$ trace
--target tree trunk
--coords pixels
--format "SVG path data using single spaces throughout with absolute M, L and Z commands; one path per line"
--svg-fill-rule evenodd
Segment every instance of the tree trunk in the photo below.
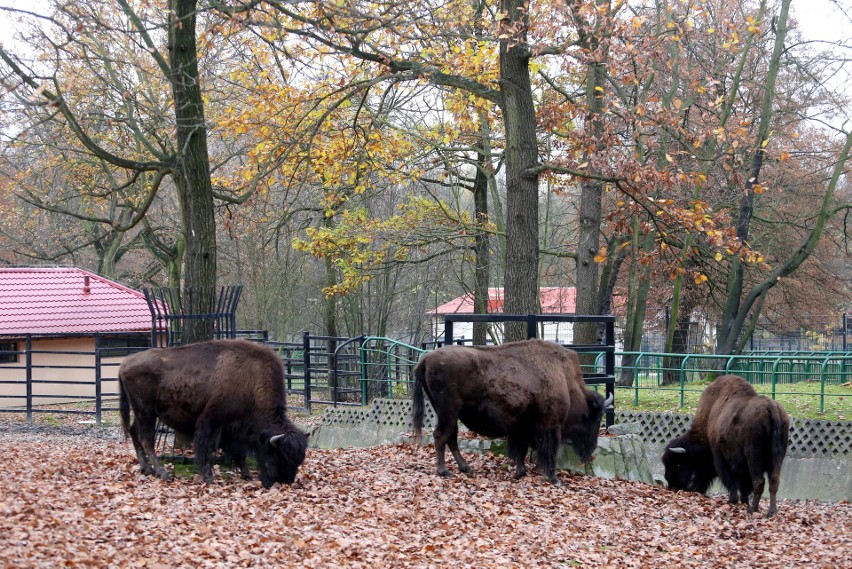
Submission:
M 744 243 L 748 242 L 750 226 L 754 204 L 754 186 L 760 178 L 764 152 L 764 141 L 768 139 L 773 109 L 775 90 L 787 28 L 787 22 L 791 0 L 783 0 L 775 26 L 776 39 L 772 56 L 769 65 L 762 104 L 758 133 L 753 159 L 751 175 L 746 184 L 740 204 L 740 210 L 737 225 L 737 237 Z M 745 321 L 743 311 L 748 312 L 752 306 L 743 306 L 741 302 L 744 289 L 744 278 L 745 268 L 739 258 L 735 254 L 729 274 L 727 297 L 717 340 L 716 353 L 721 354 L 729 354 L 733 352 Z
M 673 306 L 667 333 L 667 342 L 665 351 L 672 354 L 688 354 L 690 323 L 690 318 L 695 305 L 694 299 L 690 296 L 684 296 L 677 307 Z M 670 356 L 665 358 L 662 385 L 671 385 L 680 382 L 680 369 L 684 360 L 683 356 Z
M 181 212 L 186 238 L 184 296 L 192 304 L 183 308 L 193 314 L 212 314 L 215 300 L 217 247 L 216 242 L 213 192 L 210 175 L 205 122 L 198 65 L 196 38 L 196 0 L 170 0 L 169 43 L 169 81 L 172 87 L 176 122 L 177 156 L 173 175 L 181 206 Z M 206 319 L 190 319 L 184 332 L 184 344 L 213 338 L 213 321 Z
M 473 187 L 476 230 L 474 247 L 475 259 L 474 282 L 474 312 L 478 314 L 486 314 L 488 309 L 489 274 L 490 270 L 489 236 L 482 226 L 488 221 L 488 168 L 490 168 L 490 159 L 481 149 L 478 154 L 477 169 Z M 478 345 L 486 345 L 488 322 L 474 322 L 473 327 L 473 344 Z M 480 149 L 484 148 L 484 144 L 480 144 Z
M 581 185 L 576 273 L 576 313 L 583 315 L 597 315 L 600 304 L 598 284 L 598 267 L 594 259 L 600 249 L 601 203 L 603 191 L 603 183 L 588 177 Z M 587 110 L 585 122 L 588 137 L 596 143 L 595 151 L 603 150 L 603 96 L 606 86 L 607 71 L 601 44 L 601 29 L 582 30 L 577 31 L 581 35 L 580 42 L 593 59 L 587 66 L 586 89 Z M 592 323 L 575 325 L 574 340 L 576 344 L 591 344 L 598 343 L 601 331 L 599 326 Z M 594 175 L 597 169 L 590 163 L 589 172 Z M 607 0 L 598 0 L 595 4 L 602 5 L 609 4 Z
M 505 156 L 506 160 L 507 202 L 506 264 L 504 278 L 504 313 L 509 314 L 531 314 L 538 312 L 538 272 L 539 258 L 538 235 L 538 174 L 532 173 L 538 162 L 535 109 L 530 78 L 529 55 L 526 39 L 528 23 L 527 3 L 521 0 L 501 0 L 500 8 L 506 15 L 503 30 L 512 37 L 500 40 L 500 79 L 506 140 Z M 505 327 L 505 342 L 526 339 L 526 323 L 508 323 Z

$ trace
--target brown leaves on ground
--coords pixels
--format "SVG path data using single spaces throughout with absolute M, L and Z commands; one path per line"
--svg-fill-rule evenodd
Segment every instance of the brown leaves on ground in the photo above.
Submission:
M 537 473 L 515 482 L 504 457 L 469 456 L 475 477 L 436 478 L 432 448 L 403 445 L 364 449 L 310 450 L 295 484 L 263 490 L 259 482 L 218 475 L 214 484 L 204 485 L 197 477 L 166 482 L 140 475 L 130 443 L 81 437 L 20 438 L 4 432 L 0 441 L 0 550 L 7 567 L 107 566 L 120 567 L 485 567 L 658 567 L 681 566 L 736 567 L 849 567 L 851 504 L 780 502 L 778 515 L 768 520 L 759 515 L 747 514 L 745 507 L 728 505 L 723 499 L 669 491 L 643 484 L 560 474 L 563 486 L 554 488 Z

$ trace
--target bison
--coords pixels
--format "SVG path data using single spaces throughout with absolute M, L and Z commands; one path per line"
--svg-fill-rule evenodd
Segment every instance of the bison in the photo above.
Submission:
M 705 389 L 700 398 L 696 415 L 686 433 L 671 440 L 666 447 L 662 457 L 666 479 L 670 488 L 705 493 L 715 478 L 719 477 L 729 493 L 729 501 L 747 503 L 750 493 L 754 495 L 748 512 L 757 512 L 765 483 L 764 474 L 768 475 L 770 499 L 767 517 L 773 516 L 777 510 L 776 499 L 782 463 L 786 453 L 789 434 L 789 416 L 776 401 L 757 394 L 753 387 L 743 378 L 735 375 L 725 375 L 719 377 Z
M 470 473 L 471 469 L 459 453 L 457 438 L 459 420 L 472 431 L 488 437 L 508 437 L 508 455 L 516 464 L 515 478 L 526 475 L 525 460 L 529 447 L 536 451 L 538 467 L 550 482 L 559 484 L 555 474 L 555 456 L 561 441 L 569 441 L 584 463 L 589 461 L 596 447 L 603 411 L 613 400 L 585 387 L 577 353 L 554 343 L 535 339 L 494 346 L 445 346 L 423 356 L 415 368 L 412 418 L 415 440 L 419 442 L 422 436 L 425 391 L 438 417 L 434 437 L 438 476 L 451 477 L 445 463 L 445 448 L 447 444 L 461 472 Z
M 209 483 L 213 478 L 211 456 L 219 446 L 234 458 L 244 477 L 250 476 L 245 464 L 247 453 L 255 454 L 263 486 L 269 488 L 276 482 L 291 484 L 306 455 L 308 436 L 289 420 L 285 411 L 284 367 L 278 355 L 268 347 L 242 340 L 215 340 L 180 347 L 151 349 L 126 357 L 119 369 L 120 412 L 125 434 L 130 434 L 142 472 L 166 479 L 171 477 L 159 462 L 154 449 L 155 424 L 158 419 L 178 432 L 192 436 L 198 469 L 203 480 Z M 130 423 L 130 410 L 135 419 Z

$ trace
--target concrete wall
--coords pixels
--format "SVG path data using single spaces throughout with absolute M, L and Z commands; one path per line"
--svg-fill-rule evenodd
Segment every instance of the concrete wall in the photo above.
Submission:
M 779 498 L 794 499 L 813 499 L 827 501 L 852 501 L 852 458 L 804 458 L 786 457 L 783 466 L 778 494 Z M 645 445 L 649 464 L 654 478 L 659 484 L 665 484 L 664 471 L 661 458 L 664 447 Z M 712 495 L 719 494 L 727 495 L 727 491 L 717 480 L 708 493 Z M 767 487 L 765 494 L 769 492 Z

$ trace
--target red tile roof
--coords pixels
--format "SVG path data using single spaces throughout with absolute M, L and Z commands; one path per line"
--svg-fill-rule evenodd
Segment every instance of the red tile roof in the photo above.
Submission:
M 543 314 L 574 314 L 576 307 L 576 287 L 540 287 L 540 299 Z M 439 306 L 434 310 L 430 310 L 428 314 L 435 314 L 439 315 L 461 313 L 473 313 L 473 293 L 468 293 Z M 499 287 L 489 287 L 488 313 L 503 313 L 503 288 Z
M 151 331 L 151 316 L 144 294 L 93 273 L 77 268 L 0 268 L 0 335 L 56 335 L 119 332 Z

